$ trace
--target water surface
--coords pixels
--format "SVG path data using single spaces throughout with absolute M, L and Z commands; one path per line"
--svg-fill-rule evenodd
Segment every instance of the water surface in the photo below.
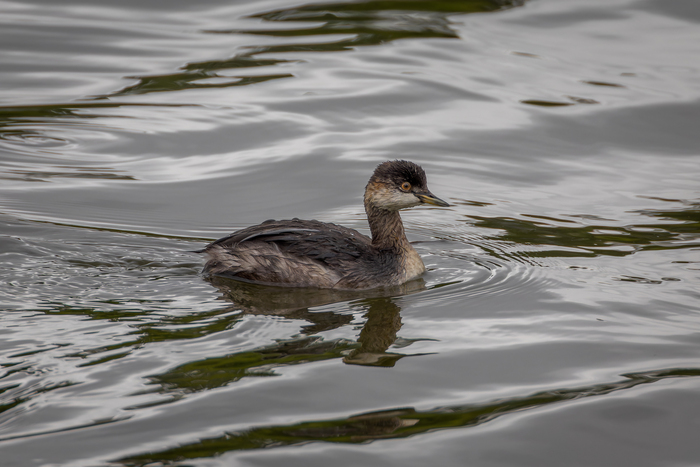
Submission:
M 694 465 L 700 456 L 695 437 L 700 418 L 698 340 L 700 333 L 700 167 L 697 123 L 700 119 L 700 8 L 694 1 L 387 1 L 294 3 L 275 0 L 252 2 L 61 2 L 0 2 L 0 77 L 0 388 L 0 455 L 5 466 L 427 465 L 532 466 Z M 203 279 L 197 248 L 234 230 L 270 218 L 316 218 L 368 231 L 362 208 L 362 189 L 376 164 L 395 157 L 414 161 L 425 167 L 432 192 L 453 204 L 450 208 L 417 208 L 403 215 L 408 234 L 429 268 L 423 279 L 398 289 L 347 294 L 281 290 Z

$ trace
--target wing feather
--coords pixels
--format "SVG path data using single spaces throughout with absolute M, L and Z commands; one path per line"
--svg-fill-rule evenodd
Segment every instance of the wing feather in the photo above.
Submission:
M 270 283 L 297 285 L 326 283 L 329 288 L 358 267 L 358 261 L 363 262 L 376 258 L 377 252 L 371 244 L 371 239 L 355 230 L 333 224 L 311 221 L 294 219 L 279 221 L 270 221 L 235 232 L 208 245 L 203 251 L 209 254 L 210 259 L 205 266 L 204 272 L 210 274 L 224 274 L 254 281 Z

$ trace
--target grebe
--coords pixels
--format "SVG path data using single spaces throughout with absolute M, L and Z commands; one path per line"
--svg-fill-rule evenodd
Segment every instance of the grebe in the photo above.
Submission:
M 269 285 L 342 289 L 364 289 L 400 285 L 421 275 L 426 270 L 422 260 L 406 238 L 399 210 L 422 204 L 428 204 L 445 207 L 450 205 L 433 195 L 428 189 L 425 171 L 416 164 L 408 161 L 396 160 L 382 163 L 376 168 L 365 189 L 364 204 L 372 237 L 368 237 L 350 228 L 314 220 L 271 220 L 240 230 L 213 242 L 200 251 L 209 255 L 202 273 L 209 276 L 223 276 L 245 281 Z

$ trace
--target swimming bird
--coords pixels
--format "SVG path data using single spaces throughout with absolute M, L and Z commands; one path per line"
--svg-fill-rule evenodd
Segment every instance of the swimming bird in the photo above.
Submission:
M 235 232 L 211 243 L 202 250 L 209 257 L 202 272 L 208 276 L 223 276 L 244 281 L 268 285 L 338 289 L 368 289 L 402 284 L 421 275 L 425 270 L 424 263 L 406 237 L 399 210 L 423 204 L 447 207 L 448 203 L 429 192 L 425 171 L 418 165 L 409 161 L 397 160 L 385 162 L 377 166 L 365 188 L 364 205 L 371 233 L 370 238 L 353 229 L 314 220 L 270 220 Z

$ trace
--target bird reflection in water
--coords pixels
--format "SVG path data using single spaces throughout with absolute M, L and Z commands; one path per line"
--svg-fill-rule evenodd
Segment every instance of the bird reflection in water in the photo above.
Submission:
M 379 298 L 368 301 L 369 308 L 365 318 L 367 319 L 361 331 L 358 339 L 359 347 L 343 358 L 344 363 L 358 365 L 392 367 L 404 354 L 387 353 L 388 348 L 393 345 L 397 338 L 397 333 L 402 325 L 399 306 L 387 298 Z
M 420 278 L 398 286 L 362 292 L 345 290 L 288 288 L 263 286 L 220 277 L 212 277 L 208 280 L 223 293 L 223 298 L 234 303 L 236 307 L 246 314 L 283 316 L 287 318 L 304 320 L 313 324 L 303 327 L 302 333 L 307 335 L 335 329 L 351 323 L 354 319 L 354 314 L 329 311 L 310 311 L 309 308 L 345 301 L 353 301 L 351 305 L 367 308 L 367 313 L 363 316 L 366 320 L 355 347 L 344 355 L 343 361 L 348 364 L 391 367 L 405 355 L 386 352 L 397 341 L 397 334 L 402 325 L 399 306 L 389 297 L 408 294 L 425 289 L 425 282 Z

